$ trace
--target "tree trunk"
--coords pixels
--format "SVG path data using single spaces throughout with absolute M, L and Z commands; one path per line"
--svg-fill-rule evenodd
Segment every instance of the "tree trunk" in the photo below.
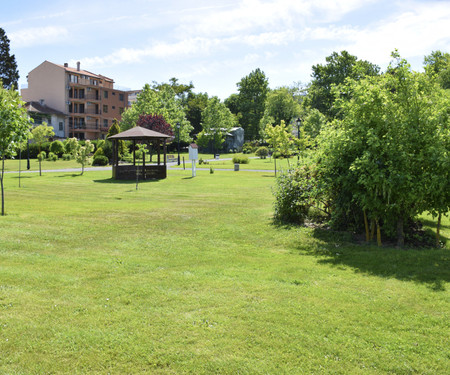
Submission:
M 437 224 L 436 235 L 436 247 L 439 248 L 440 244 L 440 235 L 441 217 L 441 212 L 439 212 Z
M 365 210 L 363 210 L 364 220 L 365 229 L 366 239 L 367 244 L 370 240 L 369 229 L 367 215 Z
M 371 221 L 371 228 L 370 237 L 370 241 L 372 241 L 374 237 L 376 224 L 375 225 L 375 221 L 373 218 Z
M 379 223 L 378 219 L 376 219 L 377 235 L 377 244 L 380 248 L 382 245 L 381 236 L 381 232 Z
M 3 184 L 4 170 L 4 162 L 5 158 L 3 155 L 2 160 L 2 169 L 0 178 L 1 188 L 1 196 L 2 204 L 1 215 L 4 216 L 4 188 Z
M 402 248 L 404 245 L 404 222 L 402 217 L 399 217 L 397 221 L 397 247 Z

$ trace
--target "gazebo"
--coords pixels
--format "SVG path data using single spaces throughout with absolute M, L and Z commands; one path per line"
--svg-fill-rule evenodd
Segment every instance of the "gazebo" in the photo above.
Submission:
M 166 143 L 168 139 L 172 138 L 171 136 L 144 128 L 138 126 L 109 137 L 113 144 L 112 177 L 119 180 L 130 180 L 136 178 L 137 172 L 144 180 L 149 179 L 163 179 L 167 177 L 166 152 Z M 143 165 L 137 165 L 136 160 L 135 147 L 137 142 L 151 144 L 156 148 L 157 156 L 157 164 L 145 165 L 145 156 L 143 159 Z M 119 164 L 119 151 L 118 140 L 133 141 L 133 164 Z M 161 163 L 161 147 L 163 150 L 163 163 Z

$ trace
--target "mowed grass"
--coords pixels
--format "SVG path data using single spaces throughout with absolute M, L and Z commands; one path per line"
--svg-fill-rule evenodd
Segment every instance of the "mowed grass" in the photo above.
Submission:
M 0 218 L 0 374 L 180 374 L 184 373 L 201 374 L 447 374 L 450 367 L 449 286 L 450 279 L 449 248 L 406 250 L 353 244 L 348 235 L 297 227 L 276 227 L 271 222 L 273 198 L 270 192 L 275 180 L 270 174 L 252 172 L 198 171 L 196 178 L 190 178 L 190 171 L 170 170 L 167 180 L 140 183 L 137 190 L 134 182 L 113 182 L 109 171 L 86 172 L 83 176 L 73 173 L 30 174 L 22 178 L 22 188 L 18 188 L 17 174 L 5 174 L 6 216 Z M 450 239 L 450 222 L 445 218 L 443 236 Z

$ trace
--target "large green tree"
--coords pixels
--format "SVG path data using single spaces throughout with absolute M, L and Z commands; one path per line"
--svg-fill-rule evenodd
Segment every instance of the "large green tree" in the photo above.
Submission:
M 361 79 L 367 76 L 374 76 L 379 74 L 379 67 L 367 61 L 361 60 L 345 51 L 343 51 L 339 54 L 334 51 L 330 56 L 326 57 L 326 64 L 317 64 L 312 67 L 312 80 L 308 89 L 308 93 L 304 101 L 304 105 L 318 110 L 325 115 L 331 120 L 336 117 L 338 111 L 334 104 L 335 99 L 332 90 L 333 87 L 344 83 L 346 78 L 357 80 Z
M 237 83 L 238 91 L 238 96 L 239 122 L 245 133 L 245 138 L 249 140 L 259 139 L 261 135 L 260 121 L 264 114 L 266 99 L 269 91 L 267 78 L 263 71 L 258 68 L 250 73 L 250 74 L 242 78 L 240 82 Z
M 261 120 L 261 128 L 265 129 L 267 124 L 280 124 L 282 120 L 287 124 L 289 124 L 293 118 L 299 116 L 301 109 L 300 105 L 294 98 L 290 90 L 284 86 L 268 93 L 265 104 L 264 114 Z
M 176 94 L 170 86 L 166 85 L 161 86 L 158 90 L 152 89 L 147 83 L 138 97 L 136 102 L 122 114 L 122 119 L 120 125 L 122 131 L 135 127 L 140 115 L 161 115 L 168 122 L 174 131 L 177 123 L 181 124 L 180 131 L 180 140 L 186 142 L 190 141 L 190 134 L 192 127 L 187 119 L 181 102 L 176 98 Z
M 437 78 L 438 81 L 442 87 L 446 89 L 450 89 L 450 54 L 442 52 L 438 50 L 433 52 L 429 55 L 425 56 L 424 61 L 425 70 L 429 76 Z
M 10 42 L 4 30 L 0 27 L 0 81 L 2 81 L 2 86 L 8 89 L 13 87 L 17 89 L 19 74 L 16 61 L 14 55 L 10 55 Z
M 187 97 L 187 102 L 185 107 L 186 117 L 188 121 L 189 121 L 193 128 L 191 134 L 191 136 L 198 133 L 203 129 L 201 124 L 202 120 L 202 111 L 206 108 L 208 101 L 208 93 L 194 93 L 190 92 Z
M 0 83 L 0 157 L 2 161 L 2 165 L 0 179 L 1 187 L 2 205 L 1 214 L 5 215 L 4 202 L 4 162 L 6 157 L 9 157 L 14 155 L 18 145 L 19 145 L 30 137 L 30 123 L 28 119 L 26 110 L 18 92 L 12 89 L 4 89 Z
M 220 148 L 225 139 L 225 135 L 230 129 L 236 125 L 236 121 L 235 117 L 227 107 L 217 97 L 213 97 L 208 100 L 206 108 L 202 112 L 202 126 L 203 130 L 198 134 L 197 143 L 202 147 L 207 147 L 210 143 L 216 151 Z
M 436 82 L 425 74 L 412 72 L 407 62 L 394 52 L 394 58 L 385 74 L 360 80 L 348 79 L 345 86 L 335 90 L 336 105 L 342 112 L 342 120 L 335 120 L 322 132 L 318 155 L 321 175 L 326 182 L 329 196 L 333 203 L 333 214 L 335 219 L 343 219 L 347 223 L 358 217 L 372 219 L 379 229 L 382 222 L 385 230 L 392 235 L 397 234 L 398 245 L 402 247 L 404 239 L 404 223 L 425 210 L 448 211 L 448 203 L 436 198 L 436 190 L 442 192 L 450 190 L 448 175 L 444 166 L 448 166 L 449 144 L 444 141 L 448 135 L 448 95 Z

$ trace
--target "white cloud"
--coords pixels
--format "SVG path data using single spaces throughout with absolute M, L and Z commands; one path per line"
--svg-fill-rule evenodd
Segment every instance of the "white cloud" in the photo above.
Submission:
M 22 29 L 14 32 L 10 33 L 9 37 L 12 45 L 16 48 L 28 47 L 40 45 L 54 44 L 66 38 L 69 34 L 66 28 L 58 26 L 47 26 L 45 27 L 38 27 Z

